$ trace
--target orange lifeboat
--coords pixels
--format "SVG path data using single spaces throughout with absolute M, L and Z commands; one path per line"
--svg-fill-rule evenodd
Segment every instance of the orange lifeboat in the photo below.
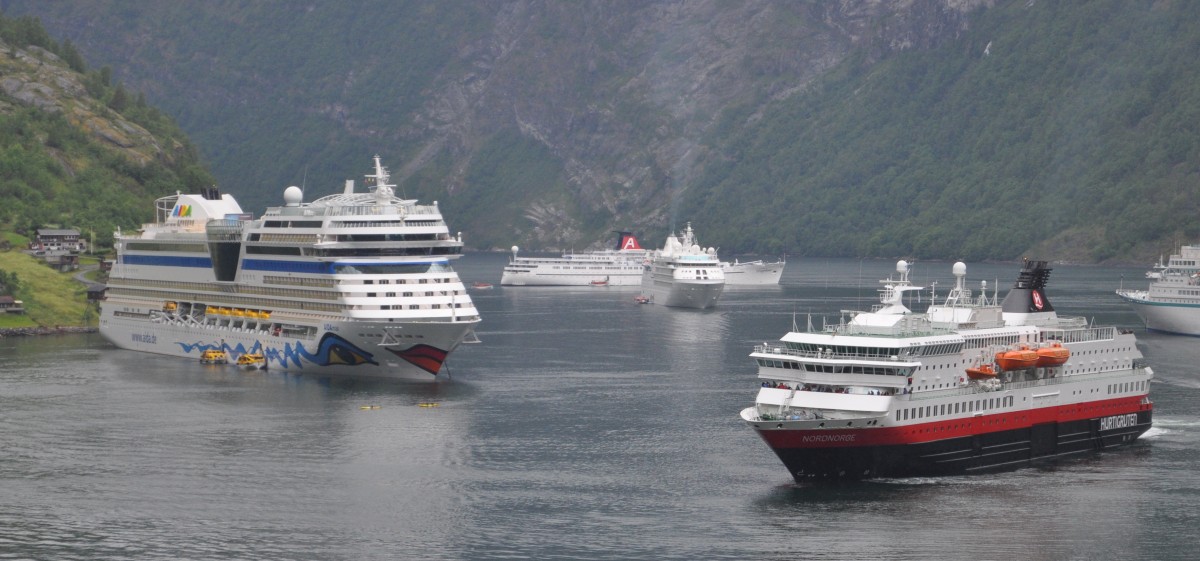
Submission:
M 1038 362 L 1038 353 L 1023 345 L 1022 348 L 1010 350 L 998 353 L 995 355 L 996 362 L 1000 369 L 1005 371 L 1029 369 L 1035 367 Z
M 1059 343 L 1055 342 L 1050 346 L 1039 348 L 1036 352 L 1038 356 L 1037 367 L 1051 367 L 1060 366 L 1066 363 L 1070 356 L 1070 351 L 1064 347 Z
M 986 379 L 995 378 L 997 374 L 991 364 L 986 364 L 975 367 L 966 369 L 966 373 L 969 378 L 977 380 L 980 379 Z

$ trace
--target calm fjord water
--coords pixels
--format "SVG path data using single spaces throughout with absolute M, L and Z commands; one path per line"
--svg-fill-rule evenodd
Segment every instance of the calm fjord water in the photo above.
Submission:
M 505 254 L 470 254 L 455 264 L 464 280 L 496 282 L 495 290 L 472 292 L 485 320 L 478 331 L 484 344 L 465 347 L 450 358 L 451 381 L 425 385 L 255 373 L 114 349 L 97 335 L 0 339 L 0 558 L 61 559 L 1057 559 L 1195 559 L 1200 548 L 1200 370 L 1200 339 L 1150 334 L 1112 292 L 1120 283 L 1144 285 L 1141 269 L 1056 266 L 1050 281 L 1049 297 L 1059 312 L 1134 328 L 1156 375 L 1151 394 L 1156 404 L 1155 427 L 1133 447 L 1071 462 L 995 475 L 796 486 L 770 450 L 736 416 L 753 399 L 758 386 L 749 353 L 755 343 L 779 338 L 793 323 L 871 306 L 891 261 L 792 260 L 780 287 L 729 289 L 716 309 L 704 312 L 635 305 L 633 288 L 499 288 Z M 967 269 L 971 289 L 983 279 L 1007 292 L 1019 267 L 1012 264 L 973 264 Z M 940 297 L 951 287 L 950 263 L 917 263 L 913 276 L 918 285 L 936 280 Z

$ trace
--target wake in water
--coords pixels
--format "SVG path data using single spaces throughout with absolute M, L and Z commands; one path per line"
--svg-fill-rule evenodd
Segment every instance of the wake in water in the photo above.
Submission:
M 1141 436 L 1142 439 L 1147 439 L 1154 440 L 1162 438 L 1170 438 L 1177 435 L 1188 434 L 1194 434 L 1200 431 L 1200 417 L 1158 417 L 1154 419 L 1154 426 Z

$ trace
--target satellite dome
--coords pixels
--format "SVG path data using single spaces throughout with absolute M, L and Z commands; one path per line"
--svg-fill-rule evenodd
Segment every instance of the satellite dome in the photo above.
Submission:
M 284 192 L 284 199 L 286 206 L 298 206 L 303 200 L 303 192 L 298 186 L 288 186 Z
M 958 276 L 964 276 L 966 273 L 966 267 L 965 263 L 959 261 L 954 263 L 952 270 L 953 275 Z

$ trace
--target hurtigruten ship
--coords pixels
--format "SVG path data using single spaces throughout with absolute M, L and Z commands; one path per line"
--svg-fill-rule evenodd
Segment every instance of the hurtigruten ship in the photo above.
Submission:
M 642 290 L 651 301 L 667 306 L 705 309 L 715 305 L 723 291 L 725 283 L 724 274 L 714 248 L 703 249 L 697 242 L 689 222 L 681 236 L 669 235 L 662 249 L 654 251 L 642 275 Z
M 757 346 L 751 355 L 757 361 L 761 383 L 755 404 L 739 414 L 778 456 L 795 479 L 894 477 L 962 474 L 1017 468 L 1040 460 L 1090 452 L 1132 443 L 1151 426 L 1153 406 L 1148 394 L 1153 372 L 1144 362 L 1132 333 L 1109 326 L 1092 326 L 1083 318 L 1058 317 L 1044 291 L 1050 270 L 1044 261 L 1026 261 L 1015 285 L 1000 305 L 983 290 L 975 300 L 964 285 L 966 265 L 955 263 L 956 286 L 942 305 L 933 305 L 923 314 L 911 312 L 903 303 L 904 293 L 921 289 L 909 284 L 907 263 L 898 262 L 899 280 L 884 280 L 879 307 L 819 331 L 794 329 L 776 342 Z
M 262 354 L 267 369 L 309 373 L 434 380 L 442 370 L 447 355 L 462 343 L 477 341 L 473 332 L 481 317 L 450 262 L 461 256 L 462 238 L 451 235 L 436 202 L 430 206 L 396 197 L 387 172 L 376 155 L 374 174 L 367 176 L 370 192 L 355 192 L 354 181 L 347 181 L 343 192 L 304 203 L 302 189 L 292 186 L 283 191 L 284 206 L 269 208 L 259 220 L 245 214 L 232 196 L 210 188 L 199 194 L 177 194 L 156 200 L 156 221 L 135 233 L 115 233 L 116 256 L 101 307 L 100 332 L 119 348 L 198 359 L 207 350 L 225 351 L 233 360 L 243 354 Z
M 594 285 L 619 286 L 640 284 L 643 270 L 648 251 L 642 248 L 633 234 L 629 232 L 617 232 L 619 237 L 616 248 L 597 251 L 564 253 L 561 257 L 518 256 L 518 246 L 512 246 L 512 258 L 502 273 L 501 286 L 585 286 Z
M 1178 254 L 1173 254 L 1165 265 L 1160 261 L 1146 276 L 1151 282 L 1146 290 L 1121 289 L 1117 291 L 1118 296 L 1131 305 L 1149 330 L 1188 335 L 1200 336 L 1200 246 L 1184 245 Z

